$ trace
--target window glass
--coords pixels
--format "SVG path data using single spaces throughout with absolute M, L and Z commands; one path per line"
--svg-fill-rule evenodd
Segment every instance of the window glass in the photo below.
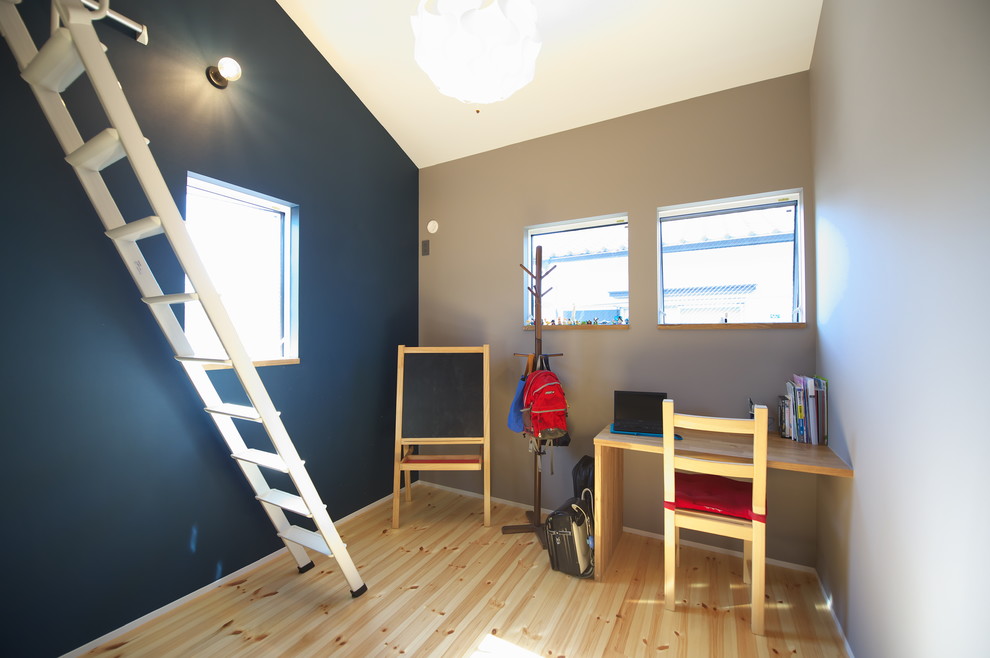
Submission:
M 294 277 L 297 271 L 293 235 L 293 206 L 264 196 L 191 176 L 187 183 L 186 221 L 190 236 L 252 360 L 258 361 L 296 358 Z M 186 304 L 184 328 L 196 354 L 223 354 L 222 346 L 200 304 Z M 186 279 L 186 290 L 192 292 L 191 283 Z
M 536 274 L 535 263 L 537 247 L 542 246 L 543 273 L 550 272 L 543 282 L 542 318 L 545 325 L 619 325 L 629 323 L 628 262 L 628 223 L 625 214 L 537 226 L 527 228 L 527 261 L 532 272 Z M 533 294 L 526 292 L 526 324 L 533 324 L 535 311 Z M 526 285 L 531 285 L 532 279 L 526 274 Z
M 800 196 L 795 192 L 660 209 L 658 213 L 660 280 L 660 324 L 769 323 L 788 323 L 801 321 L 802 278 L 799 265 Z

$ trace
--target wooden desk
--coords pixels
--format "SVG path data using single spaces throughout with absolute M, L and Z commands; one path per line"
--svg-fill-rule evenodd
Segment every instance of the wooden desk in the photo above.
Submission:
M 662 438 L 613 434 L 607 426 L 594 438 L 595 454 L 595 499 L 594 503 L 595 547 L 595 579 L 601 580 L 622 533 L 624 504 L 623 495 L 623 464 L 625 451 L 643 452 L 657 454 L 663 454 Z M 853 469 L 826 446 L 815 446 L 796 442 L 771 433 L 768 439 L 768 468 L 839 477 L 853 477 Z M 678 444 L 678 451 L 702 456 L 706 455 L 735 458 L 749 462 L 752 458 L 751 439 L 732 435 L 682 431 L 683 440 Z M 662 508 L 662 500 L 657 499 L 656 504 L 658 517 Z M 662 473 L 658 467 L 657 478 L 662 480 Z

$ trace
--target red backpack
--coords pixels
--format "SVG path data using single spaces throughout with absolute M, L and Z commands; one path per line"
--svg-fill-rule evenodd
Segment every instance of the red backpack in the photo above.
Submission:
M 563 389 L 556 375 L 549 370 L 535 370 L 527 377 L 523 392 L 523 421 L 526 432 L 539 439 L 555 445 L 568 445 L 570 440 L 567 430 L 567 404 Z

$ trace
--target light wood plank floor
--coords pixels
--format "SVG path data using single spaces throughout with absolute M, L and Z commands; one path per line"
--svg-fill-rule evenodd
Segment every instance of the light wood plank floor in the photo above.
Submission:
M 481 500 L 425 485 L 416 485 L 412 504 L 403 501 L 401 529 L 391 530 L 389 501 L 339 525 L 339 529 L 368 587 L 368 593 L 354 600 L 333 559 L 317 555 L 315 568 L 300 576 L 288 553 L 270 561 L 235 582 L 227 583 L 89 652 L 98 656 L 541 656 L 550 657 L 645 656 L 710 657 L 845 656 L 844 646 L 813 574 L 768 565 L 766 637 L 753 636 L 749 630 L 748 590 L 741 580 L 741 558 L 690 547 L 682 548 L 676 613 L 663 609 L 662 541 L 628 534 L 623 537 L 605 582 L 579 579 L 550 570 L 548 557 L 533 534 L 501 535 L 500 526 L 524 522 L 520 508 L 494 504 L 490 529 L 481 525 Z

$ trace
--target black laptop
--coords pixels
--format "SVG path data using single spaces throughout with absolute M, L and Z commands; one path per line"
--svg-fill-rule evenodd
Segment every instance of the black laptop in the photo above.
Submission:
M 662 437 L 663 427 L 663 400 L 667 398 L 667 393 L 659 392 L 629 391 L 615 390 L 614 395 L 614 414 L 611 432 L 616 433 L 658 437 Z M 675 439 L 681 439 L 680 435 L 675 435 Z

